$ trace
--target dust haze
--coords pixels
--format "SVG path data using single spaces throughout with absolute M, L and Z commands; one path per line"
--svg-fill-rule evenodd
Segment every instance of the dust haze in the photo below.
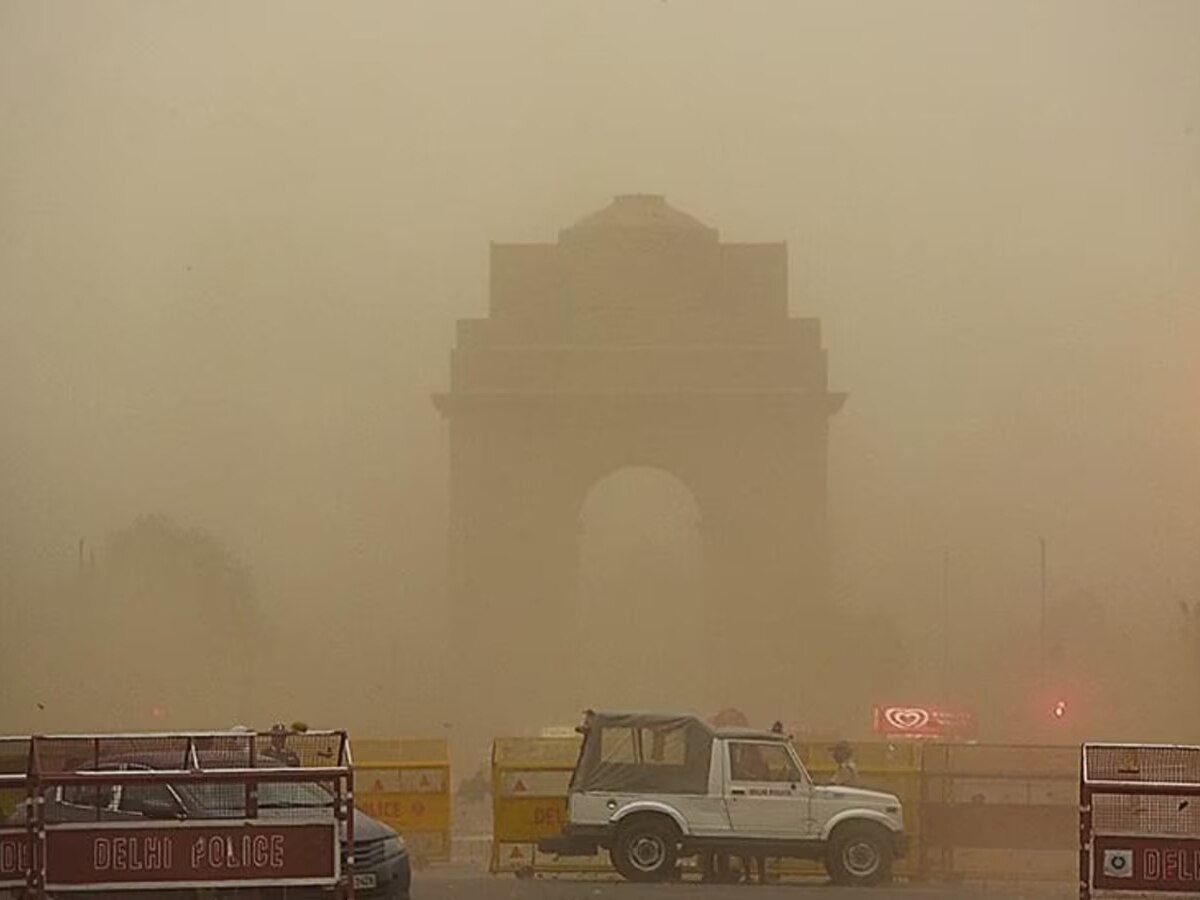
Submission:
M 0 22 L 0 719 L 6 731 L 223 727 L 295 719 L 377 735 L 467 734 L 480 715 L 514 732 L 573 722 L 582 706 L 682 707 L 709 715 L 728 705 L 816 733 L 866 737 L 874 702 L 942 703 L 975 711 L 985 739 L 1057 742 L 1079 738 L 1196 739 L 1200 676 L 1200 415 L 1200 5 L 1192 2 L 657 2 L 54 3 L 1 1 Z M 456 320 L 487 316 L 489 242 L 545 242 L 619 194 L 655 193 L 736 242 L 787 242 L 791 315 L 820 318 L 831 389 L 849 394 L 829 428 L 830 599 L 797 598 L 790 615 L 797 675 L 752 695 L 697 691 L 689 679 L 702 574 L 697 499 L 663 472 L 635 470 L 596 486 L 582 509 L 579 594 L 581 678 L 550 708 L 532 708 L 499 674 L 479 685 L 448 590 L 448 428 L 430 398 L 448 387 Z M 764 623 L 747 614 L 712 664 L 734 671 L 759 651 Z M 550 616 L 513 623 L 514 647 L 561 645 Z M 1050 690 L 1071 698 L 1072 720 L 1054 733 L 1042 712 Z M 1040 538 L 1046 545 L 1046 640 L 1040 639 Z

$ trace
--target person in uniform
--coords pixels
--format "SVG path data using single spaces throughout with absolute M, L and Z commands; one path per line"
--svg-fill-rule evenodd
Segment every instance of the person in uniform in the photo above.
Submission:
M 289 731 L 282 723 L 278 723 L 271 727 L 270 738 L 270 748 L 267 754 L 289 767 L 301 767 L 301 762 L 299 755 L 293 750 L 286 746 L 287 738 Z
M 853 758 L 853 751 L 850 743 L 844 740 L 829 749 L 837 767 L 830 782 L 835 785 L 852 786 L 858 784 L 858 771 Z

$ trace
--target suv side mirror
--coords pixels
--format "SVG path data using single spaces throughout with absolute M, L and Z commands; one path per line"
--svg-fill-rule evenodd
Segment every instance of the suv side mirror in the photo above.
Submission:
M 154 819 L 172 819 L 183 818 L 183 812 L 175 803 L 157 799 L 147 798 L 141 805 L 141 813 L 145 818 Z

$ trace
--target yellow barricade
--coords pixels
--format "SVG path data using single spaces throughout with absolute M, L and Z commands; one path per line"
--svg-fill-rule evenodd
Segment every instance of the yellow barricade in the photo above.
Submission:
M 30 743 L 29 738 L 0 738 L 0 773 L 2 785 L 0 785 L 0 823 L 8 819 L 27 798 L 27 789 L 20 785 L 29 765 Z
M 579 753 L 580 737 L 565 738 L 497 738 L 493 744 L 492 765 L 493 839 L 489 868 L 492 873 L 508 872 L 525 875 L 541 872 L 611 872 L 607 854 L 595 857 L 558 859 L 537 849 L 537 840 L 560 834 L 566 820 L 567 788 Z
M 0 788 L 0 822 L 2 822 L 10 817 L 25 800 L 27 796 L 27 791 L 23 788 Z
M 447 739 L 370 740 L 353 740 L 355 787 L 355 805 L 360 811 L 396 829 L 405 839 L 415 864 L 419 866 L 435 861 L 449 861 L 451 852 L 451 778 Z

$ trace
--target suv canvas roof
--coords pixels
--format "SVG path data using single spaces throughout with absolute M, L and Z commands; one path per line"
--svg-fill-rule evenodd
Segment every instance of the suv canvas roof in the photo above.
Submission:
M 676 728 L 690 726 L 707 732 L 716 737 L 777 741 L 786 742 L 789 738 L 784 734 L 763 729 L 736 726 L 714 727 L 704 720 L 692 714 L 676 712 L 604 711 L 589 710 L 585 715 L 584 727 L 602 727 Z
M 746 739 L 787 742 L 789 738 L 784 734 L 768 730 L 740 727 L 723 727 L 715 730 L 716 737 L 727 739 Z
M 711 726 L 701 718 L 692 714 L 666 711 L 659 712 L 643 711 L 603 711 L 587 710 L 583 727 L 623 727 L 674 728 L 690 726 L 715 734 Z
M 656 792 L 702 794 L 707 791 L 712 743 L 716 734 L 708 724 L 694 715 L 674 713 L 612 712 L 587 711 L 582 729 L 584 736 L 578 763 L 571 782 L 571 791 Z

